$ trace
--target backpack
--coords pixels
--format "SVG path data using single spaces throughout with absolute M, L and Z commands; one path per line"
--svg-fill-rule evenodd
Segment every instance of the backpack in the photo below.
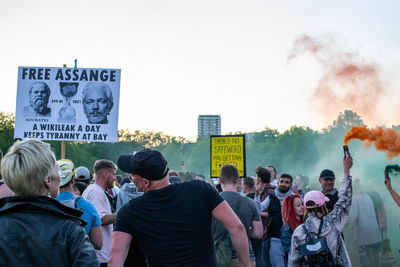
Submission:
M 111 196 L 106 189 L 104 192 L 110 204 L 111 212 L 111 213 L 115 213 L 116 211 L 117 197 L 118 197 L 117 193 L 115 196 Z
M 227 233 L 227 235 L 225 239 L 221 241 L 216 241 L 215 244 L 215 252 L 217 260 L 218 266 L 219 267 L 226 267 L 230 266 L 230 264 L 232 256 L 231 243 L 229 235 L 229 233 Z M 243 198 L 240 194 L 240 196 L 236 204 L 235 209 L 234 211 L 237 216 L 239 211 Z
M 302 226 L 304 231 L 306 235 L 306 243 L 300 246 L 301 259 L 306 265 L 314 267 L 332 267 L 337 266 L 336 261 L 329 249 L 325 237 L 320 237 L 321 232 L 323 223 L 323 219 L 322 219 L 319 227 L 318 234 L 308 231 L 304 224 Z
M 273 192 L 269 194 L 270 203 L 269 204 L 268 210 L 267 225 L 265 230 L 267 239 L 274 238 L 280 238 L 282 226 L 283 226 L 282 213 L 282 206 L 280 201 L 277 197 L 274 192 Z
M 274 193 L 275 186 L 269 186 L 264 188 L 262 193 L 260 195 L 260 202 L 264 201 L 273 191 Z M 263 235 L 262 240 L 264 241 L 268 239 L 267 227 L 268 223 L 268 218 L 262 217 L 261 216 L 261 220 L 263 225 Z
M 65 200 L 59 201 L 60 203 L 71 208 L 77 209 L 77 207 L 79 203 L 82 198 L 81 196 L 73 195 L 73 197 L 69 199 Z M 82 210 L 83 212 L 83 209 L 79 209 Z

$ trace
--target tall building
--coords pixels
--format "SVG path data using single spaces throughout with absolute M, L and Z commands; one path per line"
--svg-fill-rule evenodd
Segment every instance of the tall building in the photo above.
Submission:
M 221 119 L 220 115 L 199 115 L 198 120 L 198 137 L 205 136 L 216 135 L 220 135 L 221 133 Z

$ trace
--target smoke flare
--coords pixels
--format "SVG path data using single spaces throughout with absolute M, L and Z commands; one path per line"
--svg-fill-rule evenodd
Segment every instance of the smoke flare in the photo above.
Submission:
M 389 161 L 400 154 L 400 133 L 391 128 L 387 129 L 380 127 L 372 129 L 369 129 L 364 125 L 360 126 L 354 126 L 345 134 L 344 139 L 345 146 L 352 139 L 358 139 L 362 141 L 366 144 L 374 143 L 374 145 L 377 150 L 386 152 L 386 156 Z

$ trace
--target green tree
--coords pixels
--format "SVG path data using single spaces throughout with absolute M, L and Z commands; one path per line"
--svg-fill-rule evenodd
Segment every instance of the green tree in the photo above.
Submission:
M 118 141 L 129 142 L 133 141 L 147 148 L 163 147 L 164 146 L 171 142 L 184 143 L 187 141 L 184 137 L 175 137 L 165 134 L 161 132 L 153 132 L 155 131 L 147 132 L 142 132 L 136 129 L 133 133 L 126 129 L 122 129 L 118 131 Z
M 329 131 L 335 129 L 349 130 L 351 126 L 359 126 L 363 124 L 363 121 L 361 117 L 355 112 L 351 110 L 345 110 L 344 112 L 339 114 L 337 119 L 333 121 L 332 125 L 329 126 L 327 130 Z
M 279 133 L 277 129 L 272 129 L 268 127 L 265 127 L 263 131 L 259 132 L 256 132 L 251 134 L 251 138 L 248 138 L 250 142 L 250 140 L 257 143 L 270 142 L 274 142 L 279 135 Z
M 319 161 L 319 151 L 317 146 L 319 139 L 319 133 L 308 127 L 293 126 L 288 130 L 286 131 L 277 138 L 277 142 L 280 146 L 273 152 L 274 156 L 278 156 L 281 158 L 279 161 L 282 170 L 293 174 L 302 173 L 306 173 Z
M 268 164 L 272 164 L 277 165 L 279 160 L 277 157 L 273 157 L 274 153 L 271 151 L 275 151 L 277 146 L 276 141 L 280 134 L 278 130 L 265 127 L 263 131 L 252 133 L 248 133 L 246 136 L 246 175 L 249 176 L 254 175 L 255 169 L 259 166 L 264 166 L 264 167 Z
M 180 166 L 180 163 L 183 159 L 183 155 L 181 147 L 182 147 L 181 144 L 175 141 L 172 141 L 166 145 L 162 151 L 162 153 L 168 162 L 168 167 L 169 165 L 170 170 L 179 170 Z
M 15 118 L 13 114 L 7 114 L 3 112 L 0 112 L 0 148 L 3 152 L 5 154 L 12 145 L 14 142 L 14 128 Z
M 359 126 L 363 124 L 363 120 L 356 112 L 349 110 L 345 110 L 344 112 L 339 114 L 336 120 L 331 123 L 333 124 L 322 130 L 322 133 L 320 147 L 320 154 L 325 156 L 326 155 L 330 155 L 331 151 L 335 151 L 343 145 L 343 138 L 346 132 L 353 126 Z M 352 147 L 357 149 L 361 146 L 361 142 L 360 144 L 352 144 Z
M 200 141 L 196 143 L 191 152 L 186 163 L 189 172 L 194 172 L 197 174 L 202 174 L 206 176 L 207 177 L 210 172 L 210 140 L 209 138 Z

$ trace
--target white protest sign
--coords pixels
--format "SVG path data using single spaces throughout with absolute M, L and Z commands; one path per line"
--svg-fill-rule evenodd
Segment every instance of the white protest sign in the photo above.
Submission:
M 120 78 L 121 69 L 101 69 L 38 67 L 19 67 L 18 76 L 17 101 L 16 109 L 14 138 L 37 138 L 43 140 L 76 141 L 107 142 L 116 142 L 118 134 L 118 121 Z

